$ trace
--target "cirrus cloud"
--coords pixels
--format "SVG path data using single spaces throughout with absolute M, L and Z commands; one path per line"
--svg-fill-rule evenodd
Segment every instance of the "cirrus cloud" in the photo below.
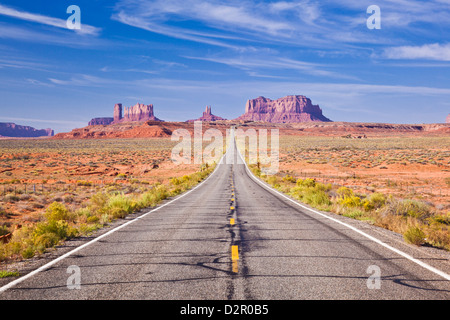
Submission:
M 20 11 L 10 7 L 5 6 L 0 4 L 0 15 L 7 16 L 23 20 L 34 22 L 59 28 L 67 29 L 67 21 L 63 19 L 51 17 L 39 14 L 32 13 L 24 11 Z M 77 33 L 98 36 L 101 30 L 102 29 L 95 27 L 85 24 L 83 24 L 80 30 L 76 30 Z
M 422 59 L 429 60 L 450 61 L 450 43 L 442 44 L 436 43 L 431 44 L 426 44 L 419 46 L 403 46 L 386 48 L 384 51 L 384 56 L 389 59 Z

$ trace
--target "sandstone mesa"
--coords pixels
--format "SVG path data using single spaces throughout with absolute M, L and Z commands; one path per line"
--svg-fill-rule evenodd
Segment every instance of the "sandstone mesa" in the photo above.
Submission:
M 125 122 L 131 122 L 154 121 L 163 121 L 155 117 L 153 108 L 153 104 L 147 105 L 138 103 L 134 106 L 130 107 L 122 107 L 122 104 L 119 103 L 114 106 L 114 118 L 113 123 L 115 124 Z
M 121 123 L 134 122 L 157 121 L 164 121 L 155 117 L 153 104 L 146 105 L 144 104 L 138 103 L 134 106 L 129 107 L 125 107 L 120 103 L 114 105 L 113 118 L 109 117 L 93 118 L 88 124 L 89 126 L 117 124 Z
M 276 100 L 272 100 L 261 96 L 255 99 L 249 100 L 247 102 L 244 114 L 237 118 L 237 120 L 277 123 L 287 123 L 310 122 L 318 121 L 325 122 L 331 122 L 331 120 L 323 116 L 321 108 L 317 105 L 313 105 L 310 99 L 302 95 L 297 95 L 293 96 L 287 96 Z

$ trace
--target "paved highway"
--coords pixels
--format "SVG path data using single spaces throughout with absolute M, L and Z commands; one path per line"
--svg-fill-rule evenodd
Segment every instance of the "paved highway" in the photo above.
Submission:
M 314 212 L 271 190 L 251 175 L 245 165 L 223 159 L 211 176 L 196 188 L 148 213 L 124 221 L 117 227 L 71 251 L 37 270 L 8 284 L 0 281 L 0 299 L 162 299 L 166 300 L 207 299 L 223 300 L 234 299 L 450 299 L 449 254 L 426 248 L 419 248 L 404 244 L 396 234 L 356 221 L 326 213 Z M 229 152 L 237 151 L 233 143 Z M 229 157 L 236 159 L 239 155 Z

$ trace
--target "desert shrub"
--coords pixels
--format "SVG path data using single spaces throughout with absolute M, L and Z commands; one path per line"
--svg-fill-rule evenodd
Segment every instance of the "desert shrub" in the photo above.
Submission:
M 5 226 L 0 226 L 0 236 L 2 236 L 10 233 L 7 227 Z
M 146 192 L 141 196 L 141 198 L 139 204 L 142 208 L 155 206 L 158 202 L 158 200 L 156 194 L 151 190 Z
M 303 194 L 302 199 L 305 202 L 311 205 L 316 206 L 331 205 L 331 202 L 329 196 L 323 191 L 311 189 Z
M 89 199 L 90 204 L 89 209 L 90 207 L 91 212 L 96 213 L 103 213 L 102 211 L 106 205 L 106 204 L 108 200 L 108 196 L 107 194 L 102 192 L 99 192 L 95 194 Z
M 281 179 L 283 180 L 281 181 L 285 182 L 296 183 L 297 180 L 293 177 L 289 175 L 287 175 Z
M 33 239 L 37 240 L 36 239 L 45 234 L 53 234 L 59 239 L 65 239 L 74 235 L 76 232 L 74 228 L 70 227 L 67 221 L 60 220 L 56 221 L 55 219 L 50 221 L 37 223 L 35 228 L 33 232 Z
M 318 190 L 323 191 L 329 193 L 332 189 L 332 185 L 329 183 L 330 184 L 316 183 L 315 185 L 315 189 Z
M 27 246 L 22 252 L 22 256 L 25 258 L 33 256 L 35 251 L 42 253 L 48 248 L 52 247 L 56 245 L 61 241 L 75 236 L 77 234 L 77 230 L 69 225 L 67 221 L 61 220 L 50 220 L 45 222 L 41 222 L 36 225 L 33 231 L 31 239 L 32 239 L 32 245 Z M 30 254 L 33 250 L 33 255 Z
M 255 176 L 260 177 L 261 177 L 261 172 L 262 174 L 261 168 L 256 165 L 252 164 L 250 164 L 249 167 L 251 171 L 252 171 Z
M 46 210 L 45 214 L 44 214 L 48 221 L 59 221 L 64 220 L 62 221 L 68 220 L 72 217 L 69 211 L 65 206 L 64 204 L 57 202 L 53 202 Z
M 350 210 L 346 211 L 343 215 L 347 217 L 349 217 L 355 219 L 359 219 L 363 218 L 366 214 L 366 213 L 358 209 L 353 209 L 355 210 Z
M 359 207 L 363 205 L 361 198 L 355 195 L 354 194 L 352 190 L 346 187 L 340 187 L 337 191 L 338 196 L 337 203 L 338 203 L 343 206 L 346 207 L 350 208 Z
M 346 196 L 338 200 L 338 203 L 344 206 L 345 207 L 360 207 L 362 204 L 361 198 L 353 195 L 351 196 Z
M 19 200 L 22 201 L 27 201 L 31 199 L 31 195 L 27 194 L 22 194 L 19 196 Z
M 154 190 L 155 193 L 157 198 L 161 200 L 163 200 L 169 197 L 169 193 L 167 189 L 164 185 L 158 185 Z
M 441 248 L 448 250 L 450 250 L 450 227 L 447 225 L 445 225 L 435 222 L 428 227 L 426 227 L 424 231 L 426 236 L 426 241 L 432 245 Z
M 276 184 L 277 184 L 277 177 L 273 175 L 271 177 L 270 175 L 267 179 L 267 183 L 273 186 Z
M 179 185 L 181 184 L 181 180 L 175 177 L 175 178 L 170 179 L 170 183 L 175 186 Z
M 331 185 L 325 185 L 320 183 L 316 183 L 314 179 L 306 179 L 304 180 L 298 179 L 295 187 L 290 189 L 290 194 L 301 201 L 316 207 L 320 207 L 327 206 L 331 205 L 331 201 L 329 196 L 327 192 L 331 189 Z
M 92 186 L 92 182 L 83 180 L 80 180 L 76 182 L 77 186 Z
M 96 216 L 89 216 L 88 218 L 87 216 L 86 222 L 89 223 L 98 223 L 100 221 L 100 217 Z
M 430 223 L 437 223 L 445 225 L 450 226 L 450 214 L 446 214 L 448 215 L 436 215 L 430 218 Z
M 78 208 L 75 213 L 77 223 L 87 223 L 89 218 L 93 217 L 97 217 L 98 219 L 98 216 L 94 215 L 89 207 L 81 207 L 83 208 Z
M 7 202 L 11 203 L 19 201 L 20 199 L 17 195 L 13 194 L 6 194 L 4 198 L 4 201 Z
M 412 226 L 403 235 L 406 242 L 416 245 L 421 245 L 425 243 L 425 234 L 421 229 L 420 227 L 416 226 Z
M 34 240 L 36 250 L 40 252 L 41 253 L 45 252 L 46 249 L 54 246 L 57 245 L 61 238 L 59 238 L 57 234 L 53 233 L 45 233 L 36 237 Z
M 384 214 L 390 214 L 397 215 L 405 217 L 412 217 L 417 219 L 423 221 L 430 217 L 432 214 L 430 206 L 422 202 L 415 200 L 408 200 L 410 199 L 402 200 L 398 200 L 392 199 L 383 207 L 382 212 Z
M 106 205 L 107 212 L 114 218 L 123 218 L 128 214 L 132 213 L 136 207 L 136 204 L 128 197 L 122 194 L 116 194 L 118 195 L 114 195 L 108 199 L 108 201 Z
M 373 193 L 369 198 L 364 200 L 363 205 L 364 209 L 367 211 L 371 210 L 378 209 L 384 206 L 386 202 L 386 199 L 384 195 L 380 193 Z
M 11 277 L 15 277 L 19 276 L 19 272 L 17 271 L 10 271 L 0 270 L 0 279 L 2 278 Z
M 342 198 L 346 197 L 350 197 L 354 195 L 352 190 L 346 187 L 340 187 L 337 191 L 338 196 Z
M 36 249 L 32 246 L 29 246 L 22 250 L 21 254 L 24 259 L 29 259 L 33 257 L 34 257 Z
M 303 180 L 302 179 L 298 179 L 296 183 L 298 185 L 296 186 L 311 187 L 315 187 L 316 183 L 315 179 L 307 178 Z

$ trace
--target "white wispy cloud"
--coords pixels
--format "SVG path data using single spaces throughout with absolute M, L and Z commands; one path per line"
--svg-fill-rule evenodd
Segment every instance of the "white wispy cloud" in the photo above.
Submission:
M 426 44 L 419 46 L 403 46 L 386 48 L 384 51 L 384 57 L 391 59 L 409 59 L 415 60 L 419 59 L 430 60 L 446 61 L 450 61 L 450 43 L 443 44 L 437 43 L 431 44 Z
M 326 66 L 321 64 L 302 61 L 286 58 L 274 56 L 260 58 L 256 57 L 230 57 L 226 58 L 210 57 L 202 57 L 184 56 L 185 58 L 213 62 L 227 65 L 247 71 L 249 75 L 255 75 L 259 77 L 259 75 L 255 69 L 291 70 L 295 70 L 307 74 L 317 76 L 323 76 L 335 78 L 358 80 L 355 77 L 348 75 L 331 71 L 325 70 Z
M 114 84 L 117 84 L 118 82 L 114 80 L 108 79 L 86 74 L 78 74 L 73 76 L 69 79 L 65 79 L 65 80 L 53 78 L 47 78 L 50 82 L 56 85 L 69 86 L 78 86 L 85 87 L 98 86 L 102 86 Z
M 207 26 L 213 27 L 217 29 L 231 31 L 230 28 L 244 32 L 250 30 L 276 35 L 281 35 L 282 32 L 288 31 L 293 29 L 291 24 L 282 20 L 272 19 L 268 16 L 262 15 L 256 4 L 249 1 L 228 1 L 226 2 L 214 0 L 203 1 L 193 0 L 161 0 L 136 2 L 128 0 L 121 0 L 117 6 L 122 14 L 126 12 L 140 20 L 144 17 L 147 22 L 151 22 L 160 24 L 172 18 L 182 18 L 200 22 Z M 203 33 L 204 36 L 210 36 L 209 34 Z M 217 35 L 212 36 L 217 37 Z
M 60 28 L 56 29 L 52 32 L 48 32 L 48 30 L 41 30 L 37 28 L 31 28 L 24 26 L 19 26 L 8 23 L 0 23 L 0 39 L 7 39 L 19 41 L 44 44 L 55 45 L 73 48 L 81 48 L 85 49 L 92 48 L 99 48 L 111 45 L 111 41 L 107 39 L 103 39 L 98 37 L 84 36 L 80 37 L 77 33 L 71 32 L 67 32 Z
M 16 58 L 10 58 L 6 59 L 2 57 L 0 57 L 0 68 L 26 69 L 38 71 L 47 71 L 50 65 L 42 63 L 34 61 Z
M 409 44 L 402 37 L 402 31 L 416 30 L 422 33 L 430 33 L 441 24 L 448 25 L 450 21 L 450 13 L 443 0 L 422 1 L 412 0 L 381 0 L 377 2 L 382 11 L 383 37 L 367 33 L 366 21 L 368 17 L 366 8 L 374 2 L 370 0 L 357 1 L 347 0 L 337 2 L 328 0 L 321 1 L 307 0 L 284 0 L 267 2 L 251 0 L 230 0 L 225 2 L 218 0 L 160 0 L 148 1 L 120 0 L 114 8 L 113 19 L 125 24 L 178 39 L 182 39 L 243 52 L 252 44 L 259 46 L 287 45 L 291 48 L 310 49 L 339 50 L 343 52 L 350 52 L 368 45 L 376 45 Z M 428 24 L 426 31 L 419 28 L 422 23 Z
M 209 45 L 233 49 L 240 50 L 240 46 L 228 43 L 222 40 L 225 36 L 211 33 L 212 34 L 200 33 L 192 30 L 174 27 L 170 26 L 170 27 L 157 23 L 155 23 L 145 17 L 140 17 L 134 14 L 129 14 L 121 10 L 119 13 L 113 15 L 112 19 L 120 22 L 124 24 L 152 32 L 168 36 L 173 38 L 192 41 L 194 42 L 207 44 Z
M 216 0 L 201 1 L 197 0 L 162 0 L 137 2 L 132 0 L 121 0 L 115 8 L 116 12 L 112 15 L 112 19 L 131 26 L 174 38 L 192 41 L 219 47 L 233 49 L 239 51 L 244 51 L 248 49 L 250 43 L 270 43 L 277 42 L 281 43 L 291 41 L 292 34 L 298 31 L 298 23 L 303 23 L 301 17 L 311 19 L 311 15 L 301 15 L 297 13 L 289 19 L 285 18 L 282 8 L 271 8 L 271 4 L 258 3 L 251 1 L 238 1 L 234 0 L 225 2 Z M 187 27 L 176 23 L 182 21 L 192 21 L 196 27 Z M 313 7 L 309 6 L 312 12 Z
M 33 22 L 46 25 L 51 26 L 58 28 L 67 29 L 67 20 L 47 16 L 39 14 L 22 11 L 9 7 L 0 4 L 0 15 L 3 15 L 19 19 Z M 81 24 L 81 29 L 75 30 L 79 34 L 91 35 L 95 36 L 100 35 L 101 29 L 96 27 L 85 24 Z

